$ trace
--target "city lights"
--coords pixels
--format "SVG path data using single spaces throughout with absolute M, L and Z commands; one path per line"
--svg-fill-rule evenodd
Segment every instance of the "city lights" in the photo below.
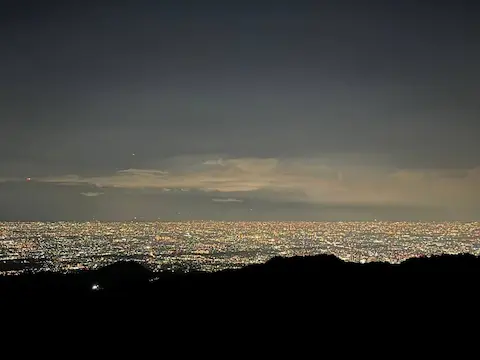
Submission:
M 410 257 L 427 256 L 438 254 L 470 253 L 480 255 L 480 223 L 453 222 L 448 223 L 394 222 L 239 222 L 189 221 L 183 222 L 134 222 L 0 222 L 0 274 L 20 274 L 25 272 L 52 271 L 65 273 L 99 268 L 123 260 L 134 260 L 155 271 L 215 271 L 264 262 L 275 256 L 289 257 L 322 254 L 333 254 L 344 260 L 365 263 L 375 261 L 398 263 Z M 92 290 L 102 289 L 99 284 L 92 284 Z

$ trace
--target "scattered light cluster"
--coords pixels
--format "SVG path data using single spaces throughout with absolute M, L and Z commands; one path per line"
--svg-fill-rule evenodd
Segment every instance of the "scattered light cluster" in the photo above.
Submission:
M 26 271 L 44 271 L 69 272 L 84 269 L 94 269 L 121 260 L 136 260 L 157 271 L 192 270 L 213 271 L 229 268 L 236 268 L 255 263 L 261 263 L 275 256 L 313 255 L 322 253 L 333 254 L 344 260 L 359 262 L 384 261 L 398 263 L 407 258 L 425 255 L 467 253 L 480 255 L 480 222 L 465 223 L 459 222 L 431 223 L 409 222 L 231 222 L 191 221 L 187 222 L 17 222 L 0 222 L 0 274 L 20 274 Z

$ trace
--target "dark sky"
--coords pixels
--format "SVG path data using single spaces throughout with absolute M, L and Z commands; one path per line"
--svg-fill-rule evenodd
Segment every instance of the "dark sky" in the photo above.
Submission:
M 480 216 L 480 52 L 480 4 L 472 0 L 443 0 L 221 1 L 106 1 L 2 0 L 0 18 L 0 220 L 106 219 L 155 219 L 368 220 L 372 218 L 398 220 L 478 220 Z

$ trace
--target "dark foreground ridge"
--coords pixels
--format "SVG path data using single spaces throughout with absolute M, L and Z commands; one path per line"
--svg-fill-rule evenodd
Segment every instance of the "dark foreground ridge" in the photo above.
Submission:
M 0 278 L 0 292 L 3 297 L 16 296 L 35 298 L 54 296 L 86 296 L 93 299 L 131 296 L 139 298 L 157 299 L 166 302 L 173 302 L 183 298 L 211 299 L 268 296 L 311 296 L 321 291 L 325 296 L 333 296 L 348 295 L 358 297 L 375 294 L 385 296 L 404 294 L 447 294 L 474 289 L 480 274 L 480 257 L 468 254 L 446 255 L 409 259 L 400 264 L 378 263 L 369 263 L 365 264 L 346 262 L 332 255 L 323 255 L 304 257 L 274 258 L 263 264 L 247 266 L 241 269 L 220 271 L 213 273 L 158 273 L 152 272 L 136 262 L 120 262 L 92 271 L 86 271 L 72 274 L 46 273 L 27 274 L 19 276 L 5 276 Z

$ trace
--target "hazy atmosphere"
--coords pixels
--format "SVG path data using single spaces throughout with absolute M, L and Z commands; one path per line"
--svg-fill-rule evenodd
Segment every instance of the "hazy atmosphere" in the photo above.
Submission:
M 479 5 L 474 1 L 353 0 L 311 1 L 63 1 L 3 0 L 0 17 L 0 220 L 124 220 L 128 219 L 303 220 L 479 220 L 480 211 L 480 41 Z

